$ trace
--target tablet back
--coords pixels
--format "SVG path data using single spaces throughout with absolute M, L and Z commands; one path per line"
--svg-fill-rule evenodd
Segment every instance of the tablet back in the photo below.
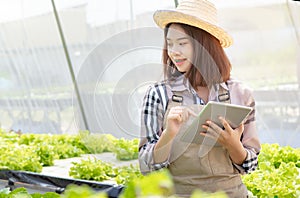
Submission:
M 193 143 L 210 145 L 214 144 L 218 145 L 214 139 L 200 135 L 201 131 L 207 132 L 201 127 L 207 120 L 211 120 L 217 124 L 222 128 L 223 127 L 218 118 L 220 115 L 228 121 L 232 128 L 236 128 L 245 120 L 252 110 L 251 107 L 244 106 L 225 103 L 210 101 L 200 112 L 180 138 L 182 141 L 187 142 Z

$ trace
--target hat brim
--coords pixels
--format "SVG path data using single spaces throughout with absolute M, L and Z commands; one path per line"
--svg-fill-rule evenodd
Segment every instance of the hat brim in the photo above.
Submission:
M 194 16 L 185 14 L 178 11 L 172 10 L 159 10 L 155 12 L 153 16 L 154 20 L 159 27 L 161 28 L 165 28 L 167 24 L 172 23 L 181 23 L 186 24 L 197 27 L 206 31 L 215 37 L 220 41 L 221 46 L 225 48 L 230 46 L 231 44 L 232 46 L 233 41 L 232 37 L 224 30 L 221 28 L 217 26 L 200 19 Z

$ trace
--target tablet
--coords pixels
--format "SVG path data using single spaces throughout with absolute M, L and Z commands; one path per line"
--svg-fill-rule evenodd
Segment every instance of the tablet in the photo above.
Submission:
M 203 108 L 197 116 L 191 123 L 187 128 L 187 130 L 183 132 L 182 136 L 180 137 L 181 141 L 200 144 L 204 143 L 207 144 L 216 144 L 216 141 L 211 138 L 206 137 L 202 135 L 200 135 L 199 131 L 205 131 L 202 126 L 207 120 L 211 120 L 217 124 L 221 127 L 223 127 L 218 117 L 221 116 L 228 121 L 232 128 L 237 128 L 247 117 L 251 112 L 253 108 L 246 106 L 237 105 L 233 104 L 218 102 L 213 101 L 209 101 Z

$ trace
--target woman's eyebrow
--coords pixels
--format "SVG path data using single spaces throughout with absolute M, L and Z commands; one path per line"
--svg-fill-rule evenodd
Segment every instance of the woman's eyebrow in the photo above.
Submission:
M 184 40 L 188 40 L 190 38 L 186 37 L 183 37 L 175 39 L 167 38 L 165 39 L 169 41 L 170 40 L 178 40 L 176 41 Z

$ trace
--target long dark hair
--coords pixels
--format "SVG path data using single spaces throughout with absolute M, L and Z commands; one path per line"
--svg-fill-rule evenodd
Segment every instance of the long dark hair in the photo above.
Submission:
M 174 75 L 174 71 L 176 71 L 176 66 L 173 64 L 168 55 L 167 44 L 166 39 L 169 28 L 171 24 L 177 24 L 181 26 L 184 30 L 186 34 L 190 36 L 192 39 L 194 54 L 191 69 L 187 72 L 185 74 L 190 83 L 194 89 L 197 89 L 197 86 L 208 86 L 209 88 L 214 84 L 218 83 L 225 82 L 230 78 L 231 64 L 224 50 L 220 44 L 219 40 L 207 32 L 199 28 L 184 24 L 176 23 L 168 24 L 164 30 L 164 36 L 165 40 L 164 45 L 163 54 L 164 74 L 165 78 L 170 79 Z

